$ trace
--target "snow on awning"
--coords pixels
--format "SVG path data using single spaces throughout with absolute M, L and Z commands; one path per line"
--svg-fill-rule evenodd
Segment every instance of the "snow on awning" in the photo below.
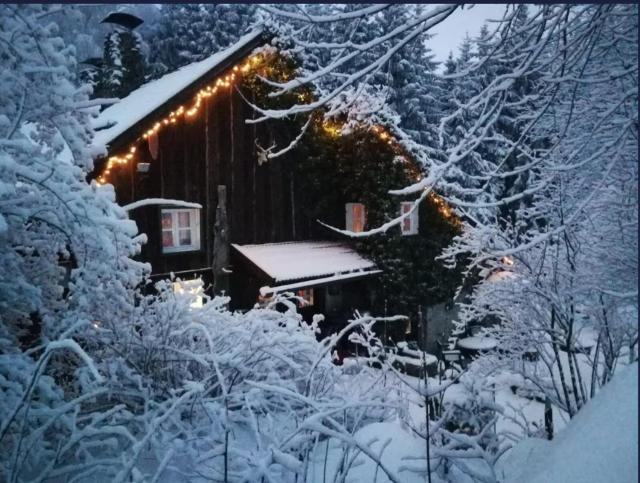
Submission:
M 359 271 L 348 273 L 343 273 L 321 278 L 308 279 L 304 281 L 271 287 L 269 286 L 264 286 L 260 288 L 260 295 L 265 296 L 272 294 L 294 291 L 303 288 L 322 285 L 327 285 L 332 283 L 345 281 L 348 280 L 353 280 L 380 273 L 382 273 L 382 270 L 373 269 L 375 270 Z
M 262 30 L 255 30 L 241 37 L 239 41 L 228 48 L 212 55 L 204 60 L 187 65 L 158 79 L 146 83 L 100 113 L 94 121 L 95 128 L 105 127 L 96 131 L 92 145 L 94 148 L 101 149 L 105 147 L 130 128 L 175 96 L 224 62 L 224 61 L 261 36 Z
M 362 257 L 354 250 L 343 243 L 326 241 L 313 241 L 311 242 L 294 242 L 248 245 L 232 245 L 235 249 L 271 278 L 277 283 L 304 280 L 306 281 L 279 287 L 268 287 L 271 292 L 280 291 L 323 283 L 327 283 L 380 273 L 373 262 Z

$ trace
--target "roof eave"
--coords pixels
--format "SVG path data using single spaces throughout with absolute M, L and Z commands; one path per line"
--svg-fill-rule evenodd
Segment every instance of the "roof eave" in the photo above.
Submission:
M 162 115 L 171 110 L 168 106 L 178 105 L 184 103 L 192 98 L 198 90 L 225 71 L 230 69 L 237 64 L 238 60 L 248 55 L 255 49 L 262 44 L 267 43 L 270 36 L 263 30 L 261 29 L 256 31 L 256 37 L 211 69 L 192 82 L 165 102 L 139 120 L 120 134 L 107 143 L 108 153 L 116 152 L 135 141 L 141 134 L 149 123 L 150 119 L 157 119 L 163 117 Z

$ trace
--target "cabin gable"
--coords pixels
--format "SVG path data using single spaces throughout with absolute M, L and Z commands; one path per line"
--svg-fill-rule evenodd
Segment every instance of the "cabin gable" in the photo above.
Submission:
M 375 260 L 377 248 L 347 240 L 317 221 L 343 229 L 349 222 L 359 230 L 377 226 L 398 214 L 405 199 L 385 196 L 388 191 L 411 183 L 418 173 L 414 164 L 383 128 L 377 126 L 352 129 L 350 134 L 342 133 L 340 127 L 319 119 L 311 123 L 303 142 L 279 157 L 264 162 L 257 147 L 286 146 L 299 135 L 300 121 L 273 119 L 258 123 L 247 123 L 257 115 L 246 101 L 257 104 L 260 88 L 251 82 L 234 84 L 220 79 L 229 79 L 245 67 L 256 64 L 253 50 L 264 42 L 258 36 L 240 50 L 224 57 L 225 61 L 189 84 L 187 88 L 163 101 L 146 116 L 115 136 L 109 143 L 109 157 L 96 163 L 96 177 L 99 182 L 110 182 L 115 188 L 118 203 L 124 206 L 145 199 L 177 200 L 199 205 L 199 232 L 176 249 L 163 250 L 162 210 L 171 207 L 162 205 L 142 206 L 128 212 L 141 231 L 148 239 L 139 257 L 152 265 L 152 278 L 163 278 L 173 274 L 184 279 L 199 276 L 217 292 L 232 293 L 233 308 L 249 308 L 259 299 L 260 288 L 277 286 L 278 282 L 233 249 L 219 250 L 222 243 L 225 247 L 299 242 L 340 240 Z M 314 311 L 334 314 L 344 320 L 357 308 L 372 307 L 374 297 L 387 308 L 385 297 L 395 298 L 374 287 L 376 279 L 385 276 L 379 269 L 363 273 L 303 276 L 285 285 L 297 291 L 313 287 L 314 307 L 302 307 L 306 318 Z M 433 215 L 438 216 L 437 197 L 420 207 L 416 217 L 417 225 L 392 246 L 418 247 L 412 253 L 424 253 L 424 246 L 430 244 Z M 219 218 L 221 187 L 226 195 L 224 216 Z M 188 233 L 185 227 L 177 227 L 173 237 Z M 183 248 L 197 237 L 200 243 L 192 249 Z M 398 225 L 390 235 L 400 235 L 402 228 Z

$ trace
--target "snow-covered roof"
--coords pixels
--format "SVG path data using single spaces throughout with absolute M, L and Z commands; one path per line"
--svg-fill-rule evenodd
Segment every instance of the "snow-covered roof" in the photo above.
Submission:
M 262 30 L 257 29 L 241 37 L 239 41 L 226 49 L 216 53 L 201 61 L 190 64 L 143 85 L 115 104 L 102 111 L 94 123 L 97 130 L 93 142 L 93 146 L 99 149 L 104 148 L 115 139 L 138 122 L 205 75 L 243 48 L 250 44 L 262 34 Z
M 319 277 L 324 277 L 338 280 L 343 276 L 352 275 L 361 272 L 371 273 L 376 267 L 373 262 L 364 258 L 348 246 L 342 243 L 327 241 L 309 241 L 307 242 L 294 242 L 248 245 L 231 245 L 239 252 L 264 272 L 276 282 L 282 282 Z

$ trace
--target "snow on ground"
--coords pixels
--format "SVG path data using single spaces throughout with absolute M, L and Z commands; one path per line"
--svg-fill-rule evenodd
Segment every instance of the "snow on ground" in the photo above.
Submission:
M 502 469 L 505 482 L 538 483 L 563 483 L 567 482 L 594 483 L 625 483 L 638 481 L 638 363 L 620 368 L 610 383 L 575 416 L 553 441 L 532 438 L 522 441 L 505 456 Z
M 354 435 L 355 439 L 364 444 L 369 444 L 374 453 L 381 457 L 381 461 L 394 476 L 400 481 L 408 483 L 422 483 L 426 480 L 422 474 L 410 471 L 405 467 L 411 463 L 402 459 L 408 456 L 423 457 L 425 450 L 424 440 L 410 433 L 408 429 L 398 420 L 388 422 L 374 423 L 363 428 Z M 333 482 L 337 471 L 342 467 L 344 456 L 344 466 L 347 467 L 351 461 L 346 482 L 355 483 L 386 483 L 391 481 L 384 472 L 372 460 L 362 453 L 351 450 L 345 455 L 343 446 L 334 440 L 329 440 L 321 444 L 312 459 L 308 481 L 314 483 Z

